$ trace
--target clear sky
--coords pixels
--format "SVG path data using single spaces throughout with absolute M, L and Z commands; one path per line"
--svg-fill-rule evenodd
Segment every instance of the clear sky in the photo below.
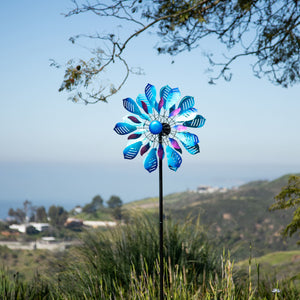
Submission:
M 271 179 L 289 172 L 300 172 L 300 117 L 300 85 L 285 89 L 271 84 L 266 78 L 258 79 L 253 76 L 250 65 L 253 60 L 247 58 L 233 65 L 234 78 L 228 83 L 221 80 L 215 86 L 208 85 L 208 76 L 204 72 L 207 67 L 205 59 L 201 55 L 202 50 L 213 50 L 221 48 L 214 40 L 191 52 L 180 54 L 172 65 L 170 56 L 158 56 L 153 48 L 157 40 L 155 35 L 145 34 L 128 46 L 127 58 L 131 66 L 142 67 L 147 75 L 141 76 L 131 76 L 125 87 L 106 104 L 102 103 L 91 105 L 75 104 L 67 100 L 69 95 L 57 92 L 63 78 L 63 71 L 49 67 L 49 58 L 63 64 L 69 59 L 85 57 L 89 54 L 83 47 L 73 45 L 68 41 L 69 37 L 81 33 L 102 32 L 116 24 L 105 20 L 99 20 L 95 15 L 89 14 L 65 18 L 62 14 L 73 7 L 70 0 L 43 1 L 37 0 L 22 1 L 6 1 L 2 3 L 0 13 L 1 58 L 0 63 L 0 201 L 14 200 L 51 201 L 87 202 L 98 192 L 105 198 L 112 194 L 120 195 L 126 201 L 157 195 L 156 175 L 147 173 L 143 168 L 143 159 L 138 157 L 133 161 L 124 161 L 122 151 L 126 144 L 126 138 L 114 133 L 113 127 L 126 113 L 122 105 L 122 99 L 128 97 L 134 98 L 143 91 L 148 82 L 159 88 L 166 84 L 180 89 L 182 94 L 195 96 L 197 109 L 207 120 L 206 125 L 197 131 L 200 141 L 201 153 L 194 157 L 185 152 L 181 168 L 174 174 L 165 167 L 165 193 L 194 188 L 201 184 L 235 185 L 250 179 Z M 117 77 L 120 70 L 117 65 L 112 74 Z M 91 44 L 97 46 L 96 40 Z

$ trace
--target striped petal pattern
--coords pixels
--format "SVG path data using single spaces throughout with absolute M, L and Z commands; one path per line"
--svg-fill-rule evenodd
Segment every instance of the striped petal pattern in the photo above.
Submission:
M 124 158 L 127 159 L 131 159 L 135 158 L 139 151 L 142 145 L 142 142 L 140 141 L 135 143 L 134 143 L 128 146 L 123 150 Z
M 158 163 L 157 156 L 156 154 L 157 150 L 156 148 L 152 148 L 149 153 L 146 157 L 144 161 L 144 166 L 146 170 L 150 173 L 156 170 Z
M 159 92 L 159 100 L 156 99 L 157 95 L 156 89 L 152 84 L 147 84 L 144 94 L 139 94 L 135 101 L 131 98 L 125 98 L 123 101 L 124 108 L 132 114 L 123 118 L 123 122 L 120 122 L 115 125 L 114 130 L 117 134 L 122 135 L 129 134 L 128 139 L 128 144 L 123 151 L 124 158 L 129 160 L 133 159 L 139 154 L 144 157 L 144 168 L 150 173 L 156 170 L 158 166 L 158 160 L 163 160 L 166 155 L 168 166 L 171 170 L 175 171 L 181 166 L 182 160 L 182 151 L 179 142 L 187 152 L 194 155 L 200 152 L 198 136 L 192 133 L 187 132 L 188 128 L 200 128 L 204 126 L 206 119 L 201 115 L 197 114 L 197 110 L 194 108 L 195 102 L 194 97 L 190 96 L 186 96 L 181 99 L 179 88 L 172 88 L 167 85 L 163 86 Z M 162 123 L 162 132 L 157 132 L 152 129 L 150 131 L 150 125 L 153 121 Z

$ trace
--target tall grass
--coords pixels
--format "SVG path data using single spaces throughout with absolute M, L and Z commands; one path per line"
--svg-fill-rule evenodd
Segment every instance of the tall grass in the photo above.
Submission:
M 51 299 L 55 299 L 55 296 L 51 293 L 49 284 L 43 281 L 38 274 L 35 277 L 31 282 L 27 282 L 19 278 L 19 274 L 17 273 L 11 274 L 7 269 L 3 267 L 0 271 L 0 300 L 24 299 L 28 300 Z
M 138 215 L 130 223 L 105 232 L 93 231 L 86 232 L 81 245 L 66 252 L 63 257 L 56 260 L 52 272 L 42 278 L 38 276 L 31 282 L 22 281 L 17 275 L 12 275 L 5 269 L 0 270 L 0 299 L 61 299 L 66 300 L 79 299 L 128 300 L 126 299 L 151 300 L 159 298 L 159 264 L 158 225 L 155 219 L 144 215 Z M 234 264 L 229 254 L 216 252 L 216 248 L 207 239 L 203 229 L 198 222 L 194 223 L 189 220 L 183 224 L 179 224 L 169 221 L 165 221 L 164 243 L 164 289 L 165 299 L 173 300 L 214 299 L 222 300 L 265 299 L 300 299 L 300 293 L 291 280 L 278 282 L 262 277 L 257 266 L 256 270 L 260 279 L 255 284 L 252 280 L 251 258 L 250 256 L 248 274 L 235 273 Z M 280 293 L 272 293 L 273 288 L 278 288 Z
M 67 268 L 63 267 L 59 273 L 59 280 L 64 292 L 80 295 L 84 290 L 87 297 L 100 297 L 103 290 L 107 291 L 113 296 L 116 292 L 116 286 L 128 291 L 132 286 L 132 278 L 147 274 L 154 280 L 157 269 L 159 253 L 159 237 L 157 220 L 145 215 L 140 215 L 132 220 L 129 225 L 120 226 L 105 232 L 89 232 L 84 236 L 82 245 L 72 252 L 71 260 Z M 190 221 L 181 226 L 168 220 L 165 224 L 164 241 L 164 257 L 166 266 L 179 274 L 184 275 L 187 286 L 199 285 L 222 272 L 217 261 L 217 254 L 206 238 L 203 228 L 198 223 L 194 224 Z

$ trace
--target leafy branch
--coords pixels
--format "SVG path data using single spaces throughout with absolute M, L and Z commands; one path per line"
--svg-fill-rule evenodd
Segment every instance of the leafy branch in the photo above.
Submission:
M 216 62 L 211 53 L 206 55 L 215 75 L 210 76 L 209 82 L 213 83 L 220 78 L 230 80 L 232 76 L 230 72 L 231 64 L 241 58 L 247 56 L 254 56 L 258 59 L 252 67 L 255 76 L 267 76 L 272 83 L 287 87 L 300 81 L 300 51 L 299 14 L 298 1 L 292 0 L 265 0 L 188 0 L 184 1 L 176 0 L 154 0 L 150 1 L 136 0 L 120 0 L 85 2 L 80 3 L 76 0 L 71 0 L 75 8 L 64 15 L 68 17 L 84 13 L 91 12 L 101 18 L 113 18 L 124 24 L 130 24 L 131 32 L 122 37 L 111 32 L 107 34 L 79 35 L 70 38 L 71 43 L 75 43 L 80 38 L 98 39 L 100 47 L 91 50 L 92 58 L 87 61 L 81 60 L 77 61 L 71 60 L 66 65 L 64 80 L 59 90 L 71 92 L 71 100 L 75 102 L 82 101 L 87 104 L 101 101 L 105 102 L 122 88 L 131 74 L 135 72 L 125 59 L 125 51 L 130 43 L 137 42 L 135 38 L 147 31 L 156 30 L 158 34 L 160 43 L 156 47 L 159 54 L 165 54 L 176 55 L 184 51 L 189 51 L 199 46 L 200 41 L 209 36 L 214 36 L 230 51 L 234 48 L 238 51 L 228 57 L 224 55 L 224 61 Z M 117 62 L 122 66 L 122 77 L 119 81 L 115 80 L 109 84 L 104 81 L 105 71 L 110 69 Z

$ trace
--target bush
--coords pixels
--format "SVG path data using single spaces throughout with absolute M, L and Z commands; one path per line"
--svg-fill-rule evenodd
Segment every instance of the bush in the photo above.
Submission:
M 82 245 L 73 251 L 72 256 L 66 270 L 65 265 L 59 276 L 61 292 L 66 294 L 66 298 L 72 294 L 84 295 L 88 298 L 101 298 L 104 290 L 113 296 L 121 286 L 127 294 L 132 284 L 132 275 L 139 277 L 146 274 L 152 278 L 157 272 L 159 252 L 159 237 L 157 220 L 145 215 L 140 215 L 127 225 L 122 225 L 105 232 L 87 232 L 83 238 Z M 164 257 L 166 265 L 166 270 L 175 270 L 179 274 L 184 274 L 186 281 L 191 285 L 200 285 L 219 275 L 221 272 L 218 266 L 216 253 L 208 242 L 202 227 L 198 223 L 194 226 L 190 220 L 182 226 L 169 221 L 165 223 L 164 242 Z

